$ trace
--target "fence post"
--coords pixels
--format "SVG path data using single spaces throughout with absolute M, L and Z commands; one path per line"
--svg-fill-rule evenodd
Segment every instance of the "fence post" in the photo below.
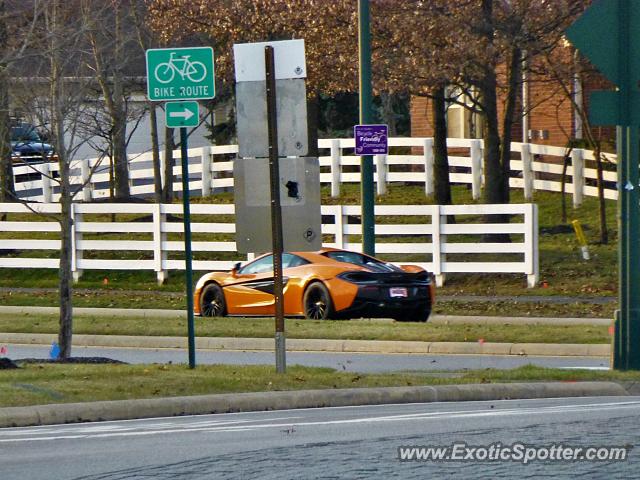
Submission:
M 538 210 L 538 205 L 533 203 L 526 205 L 525 218 L 525 267 L 527 275 L 527 280 L 528 288 L 533 288 L 539 283 L 539 255 Z
M 71 231 L 72 239 L 71 237 L 72 249 L 72 260 L 71 264 L 72 268 L 72 275 L 74 283 L 77 283 L 82 275 L 82 271 L 79 267 L 79 262 L 83 257 L 83 252 L 80 245 L 82 238 L 82 233 L 78 231 L 78 224 L 82 222 L 82 214 L 75 211 L 79 204 L 75 203 L 71 203 L 71 216 L 72 226 Z
M 434 163 L 433 142 L 433 138 L 424 138 L 422 142 L 423 151 L 424 173 L 425 177 L 424 181 L 425 189 L 425 194 L 428 198 L 433 195 L 435 191 L 434 176 Z
M 481 188 L 483 180 L 482 163 L 482 148 L 480 140 L 471 140 L 470 143 L 471 168 L 472 172 L 472 198 L 475 200 L 479 200 L 481 195 Z
M 153 234 L 154 256 L 154 261 L 155 265 L 154 269 L 156 272 L 158 285 L 164 284 L 168 277 L 168 271 L 163 268 L 163 264 L 167 261 L 167 252 L 163 249 L 163 245 L 166 241 L 167 234 L 163 232 L 163 227 L 166 222 L 166 213 L 164 213 L 164 205 L 159 203 L 154 204 L 153 213 Z
M 332 139 L 331 142 L 331 197 L 338 197 L 340 194 L 341 160 L 341 156 L 340 139 Z
M 128 166 L 127 170 L 129 187 L 131 193 L 133 194 L 134 184 L 134 180 L 132 174 L 132 166 L 136 164 L 132 164 L 131 160 L 132 160 L 130 155 L 126 155 Z M 114 170 L 113 170 L 115 174 L 115 165 L 113 166 Z M 111 162 L 114 162 L 114 159 L 112 157 Z
M 202 196 L 205 197 L 210 195 L 212 190 L 211 188 L 212 178 L 212 153 L 213 147 L 202 147 L 201 150 L 202 174 Z
M 38 166 L 41 175 L 42 189 L 42 199 L 43 203 L 52 203 L 52 193 L 51 174 L 50 163 L 45 162 Z
M 442 245 L 444 238 L 442 234 L 442 228 L 443 218 L 446 223 L 446 215 L 443 215 L 442 211 L 443 207 L 439 205 L 432 205 L 432 251 L 433 273 L 435 277 L 437 287 L 441 287 L 445 284 L 446 276 L 442 269 L 442 265 L 445 260 L 445 255 L 443 251 Z
M 160 151 L 159 153 L 160 175 L 160 182 L 163 189 L 164 189 L 166 184 L 165 173 L 165 155 L 164 151 Z
M 377 194 L 382 195 L 386 194 L 387 186 L 387 155 L 375 155 L 376 170 L 377 176 Z
M 533 180 L 533 176 L 532 159 L 530 148 L 530 144 L 526 143 L 523 143 L 521 152 L 522 168 L 522 175 L 524 186 L 524 199 L 528 201 L 532 200 L 534 184 Z
M 584 185 L 585 181 L 584 176 L 584 151 L 581 149 L 574 149 L 572 152 L 573 180 L 574 193 L 573 196 L 573 205 L 575 209 L 583 204 Z
M 344 224 L 343 205 L 331 206 L 334 217 L 335 233 L 335 238 L 336 248 L 340 249 L 344 248 Z
M 92 185 L 90 181 L 91 168 L 90 167 L 90 159 L 85 159 L 81 161 L 81 176 L 83 187 L 83 202 L 91 202 L 92 198 Z

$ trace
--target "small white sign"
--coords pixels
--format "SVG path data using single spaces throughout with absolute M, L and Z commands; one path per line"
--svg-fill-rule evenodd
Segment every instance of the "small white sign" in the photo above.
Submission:
M 266 80 L 265 71 L 265 46 L 272 46 L 274 50 L 275 73 L 276 79 L 295 79 L 306 78 L 306 69 L 304 39 L 292 40 L 239 44 L 234 44 L 234 61 L 236 82 L 262 81 Z

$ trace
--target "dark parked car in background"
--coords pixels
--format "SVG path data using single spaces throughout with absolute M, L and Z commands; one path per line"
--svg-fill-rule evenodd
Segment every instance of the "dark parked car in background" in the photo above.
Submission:
M 42 163 L 46 161 L 57 161 L 53 147 L 49 144 L 44 142 L 41 135 L 36 128 L 36 127 L 28 123 L 21 122 L 12 125 L 10 133 L 12 150 L 12 157 L 14 165 L 18 166 L 26 163 L 31 164 Z

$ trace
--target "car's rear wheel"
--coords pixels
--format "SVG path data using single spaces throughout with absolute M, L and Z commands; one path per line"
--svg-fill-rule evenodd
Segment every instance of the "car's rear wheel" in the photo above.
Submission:
M 427 322 L 431 312 L 431 308 L 417 308 L 414 313 L 414 317 L 413 317 L 415 322 L 423 322 L 421 323 Z
M 332 300 L 330 294 L 325 285 L 319 282 L 316 282 L 309 285 L 306 290 L 303 297 L 304 314 L 307 319 L 328 319 L 332 317 L 334 313 L 334 309 Z
M 206 285 L 202 292 L 200 299 L 200 312 L 203 317 L 218 317 L 225 316 L 227 312 L 226 308 L 226 304 L 222 288 L 217 283 L 211 283 Z

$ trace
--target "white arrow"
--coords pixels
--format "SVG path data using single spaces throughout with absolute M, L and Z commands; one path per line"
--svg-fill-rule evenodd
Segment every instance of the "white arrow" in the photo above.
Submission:
M 181 111 L 175 111 L 169 112 L 169 116 L 173 118 L 174 117 L 182 117 L 184 121 L 185 121 L 191 118 L 194 114 L 191 110 L 187 109 L 185 109 Z

